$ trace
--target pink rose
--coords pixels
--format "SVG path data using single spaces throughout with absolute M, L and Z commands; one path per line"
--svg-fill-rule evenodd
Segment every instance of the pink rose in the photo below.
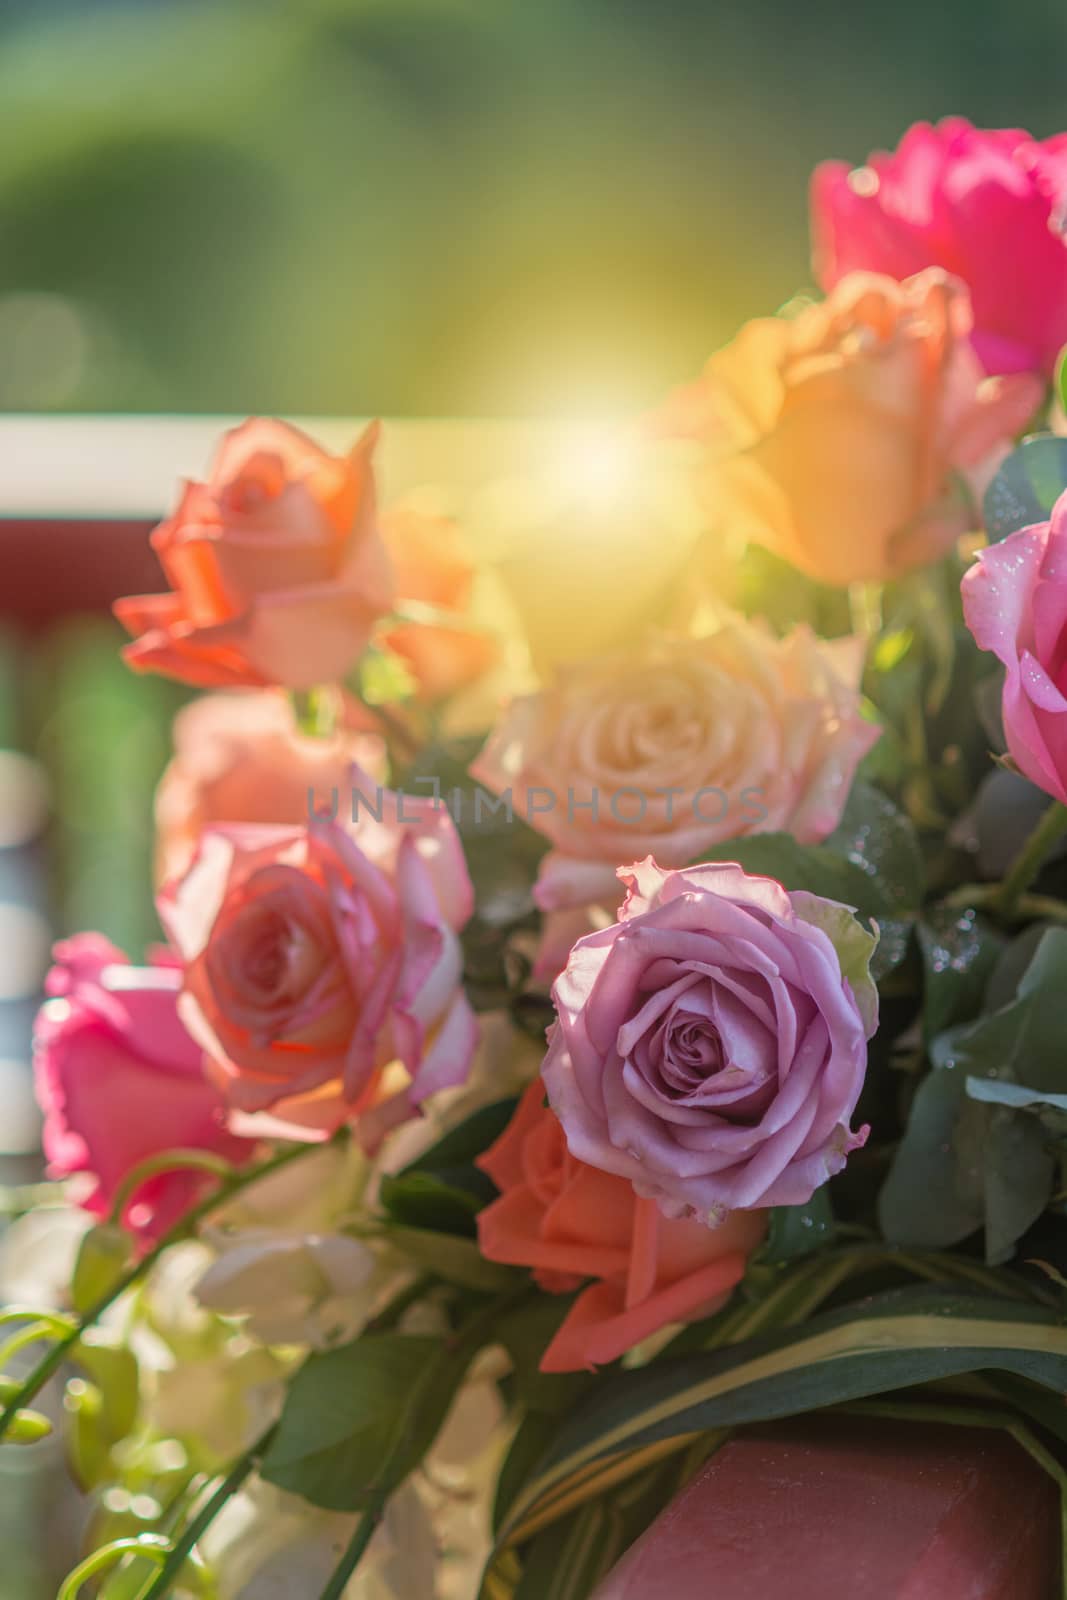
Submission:
M 579 941 L 552 992 L 558 1015 L 541 1072 L 573 1157 L 631 1180 L 639 1195 L 655 1199 L 668 1217 L 697 1217 L 714 1225 L 732 1210 L 805 1202 L 867 1137 L 867 1127 L 853 1134 L 848 1126 L 864 1081 L 868 1040 L 877 1026 L 877 993 L 866 968 L 874 942 L 844 906 L 746 874 L 735 865 L 706 865 L 665 873 L 650 859 L 619 874 L 630 890 L 617 924 Z
M 199 834 L 208 824 L 236 822 L 301 824 L 316 808 L 332 806 L 334 790 L 347 807 L 353 763 L 376 777 L 383 770 L 384 748 L 379 736 L 340 729 L 327 739 L 300 734 L 285 695 L 271 691 L 205 694 L 180 710 L 173 727 L 174 753 L 155 796 L 158 877 L 161 882 L 184 871 L 191 861 Z
M 447 810 L 426 799 L 384 791 L 356 771 L 354 808 L 347 787 L 335 821 L 320 815 L 303 827 L 212 826 L 202 834 L 197 857 L 184 877 L 162 889 L 158 903 L 162 920 L 186 965 L 181 1011 L 189 1030 L 207 1052 L 209 1072 L 237 1114 L 273 1113 L 275 1121 L 322 1136 L 357 1115 L 370 1142 L 436 1090 L 464 1082 L 476 1042 L 477 1026 L 463 989 L 459 931 L 472 913 L 473 894 L 461 846 Z
M 552 841 L 534 889 L 539 906 L 549 915 L 538 975 L 555 976 L 575 938 L 589 931 L 588 909 L 598 906 L 613 914 L 620 900 L 617 864 L 651 853 L 666 867 L 681 867 L 722 841 L 768 830 L 790 830 L 803 844 L 823 840 L 839 822 L 857 764 L 878 738 L 879 729 L 861 717 L 858 688 L 863 656 L 855 640 L 822 643 L 804 626 L 779 641 L 766 626 L 737 616 L 706 639 L 652 640 L 630 653 L 560 671 L 552 688 L 514 703 L 471 768 L 473 777 L 498 794 L 511 790 L 514 811 Z
M 1006 668 L 1002 699 L 1002 715 L 1009 751 L 1021 773 L 1056 799 L 1067 804 L 1067 497 L 1064 493 L 1056 503 L 1049 522 L 1022 529 L 979 553 L 977 563 L 966 573 L 961 584 L 965 620 L 980 648 L 993 652 Z
M 1064 239 L 1062 206 L 1067 195 L 1067 134 L 1039 142 L 1022 130 L 978 130 L 963 118 L 949 118 L 934 126 L 918 122 L 906 133 L 895 154 L 875 153 L 856 171 L 839 161 L 822 163 L 812 177 L 811 202 L 816 274 L 827 291 L 851 271 L 869 270 L 903 280 L 929 266 L 941 266 L 969 285 L 974 315 L 973 345 L 988 373 L 1053 372 L 1058 353 L 1067 340 L 1067 244 Z
M 136 967 L 101 935 L 87 933 L 59 943 L 54 950 L 57 961 L 45 984 L 49 996 L 36 1023 L 34 1060 L 37 1094 L 45 1116 L 44 1147 L 53 1179 L 83 1173 L 92 1181 L 80 1202 L 94 1215 L 106 1215 L 123 1178 L 148 1158 L 174 1148 L 209 1150 L 236 1164 L 249 1159 L 254 1146 L 226 1130 L 222 1100 L 203 1074 L 203 1054 L 180 1023 L 176 1009 L 182 973 L 172 966 Z M 205 1180 L 201 1174 L 177 1170 L 154 1177 L 137 1188 L 123 1220 L 142 1237 L 153 1239 L 174 1224 L 193 1203 Z
M 200 687 L 283 686 L 299 690 L 341 679 L 364 652 L 376 621 L 392 606 L 395 585 L 377 524 L 371 459 L 378 426 L 368 428 L 347 456 L 331 456 L 298 430 L 280 422 L 253 418 L 225 435 L 207 481 L 187 484 L 175 512 L 156 529 L 152 541 L 173 592 L 122 599 L 114 605 L 117 617 L 136 638 L 123 654 L 136 670 L 157 672 Z

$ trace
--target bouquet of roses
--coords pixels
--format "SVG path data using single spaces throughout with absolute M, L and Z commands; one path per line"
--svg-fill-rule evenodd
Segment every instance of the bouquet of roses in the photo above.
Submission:
M 1067 143 L 949 122 L 912 128 L 895 154 L 819 169 L 812 184 L 816 268 L 823 292 L 746 326 L 694 381 L 625 433 L 629 487 L 605 504 L 557 496 L 496 561 L 425 498 L 378 508 L 372 427 L 341 457 L 277 421 L 239 426 L 152 537 L 170 590 L 119 602 L 129 664 L 212 692 L 184 707 L 157 802 L 160 947 L 138 964 L 91 932 L 60 943 L 38 1026 L 36 1068 L 48 1159 L 63 1200 L 26 1213 L 8 1234 L 6 1279 L 14 1294 L 46 1254 L 68 1262 L 4 1313 L 1 1432 L 31 1441 L 51 1426 L 34 1399 L 58 1374 L 72 1470 L 90 1498 L 86 1555 L 61 1592 L 117 1600 L 278 1595 L 513 1600 L 591 1596 L 603 1574 L 733 1429 L 880 1394 L 887 1413 L 1007 1424 L 1060 1485 L 1067 1485 L 1067 1230 L 1063 1202 L 1067 1060 L 1059 1008 L 1067 981 L 1067 455 L 1056 361 L 1067 336 Z

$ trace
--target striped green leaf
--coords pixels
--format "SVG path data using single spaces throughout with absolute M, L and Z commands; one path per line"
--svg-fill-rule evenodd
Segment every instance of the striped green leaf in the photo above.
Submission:
M 500 1546 L 522 1543 L 566 1513 L 710 1430 L 770 1420 L 979 1370 L 999 1370 L 1061 1392 L 1067 1389 L 1067 1329 L 1051 1310 L 1018 1301 L 942 1288 L 918 1287 L 894 1291 L 757 1338 L 605 1379 L 557 1436 L 547 1456 L 514 1499 L 500 1533 Z

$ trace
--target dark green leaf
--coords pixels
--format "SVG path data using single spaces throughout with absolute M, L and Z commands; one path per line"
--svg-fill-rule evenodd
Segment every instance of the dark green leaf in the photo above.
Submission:
M 803 846 L 788 833 L 765 833 L 727 842 L 702 853 L 700 861 L 736 862 L 749 874 L 774 878 L 790 890 L 802 890 L 845 904 L 868 916 L 879 918 L 888 913 L 889 906 L 878 886 L 865 871 L 825 846 Z
M 260 1470 L 266 1480 L 326 1510 L 355 1512 L 379 1495 L 391 1493 L 418 1464 L 436 1436 L 476 1348 L 471 1341 L 379 1334 L 358 1339 L 337 1349 L 310 1356 L 291 1383 L 279 1426 Z
M 406 1167 L 403 1172 L 426 1172 L 439 1174 L 443 1171 L 473 1163 L 502 1133 L 511 1119 L 517 1103 L 515 1098 L 507 1098 L 479 1108 Z
M 988 541 L 996 542 L 1025 527 L 1048 520 L 1052 508 L 1067 484 L 1067 439 L 1048 434 L 1039 434 L 1024 440 L 1003 463 L 986 492 L 982 506 Z
M 972 909 L 958 910 L 935 905 L 918 923 L 917 932 L 924 965 L 923 1023 L 927 1035 L 931 1036 L 956 1023 L 974 1016 L 980 1008 L 984 991 L 1005 943 L 1004 937 Z
M 382 1206 L 395 1221 L 411 1227 L 448 1234 L 474 1236 L 476 1212 L 496 1193 L 486 1178 L 487 1192 L 479 1194 L 427 1172 L 410 1171 L 400 1175 L 382 1177 L 379 1194 Z M 476 1177 L 482 1176 L 472 1168 L 471 1173 Z
M 925 888 L 925 872 L 920 845 L 912 822 L 883 792 L 870 783 L 859 780 L 853 784 L 840 823 L 825 842 L 825 848 L 840 855 L 863 872 L 877 887 L 879 896 L 888 908 L 896 912 L 912 913 L 921 905 Z
M 778 1265 L 812 1253 L 834 1240 L 834 1220 L 827 1188 L 818 1189 L 809 1202 L 802 1206 L 778 1206 L 771 1209 L 767 1237 L 758 1259 L 768 1265 Z
M 557 1374 L 540 1372 L 538 1363 L 573 1305 L 573 1295 L 545 1295 L 500 1320 L 495 1334 L 512 1358 L 517 1402 L 523 1409 L 558 1414 L 572 1407 L 576 1399 L 590 1385 L 591 1377 L 587 1372 Z
M 1037 1219 L 1050 1197 L 1055 1167 L 1039 1124 L 1026 1112 L 982 1103 L 966 1093 L 968 1078 L 1025 1084 L 1031 1091 L 1067 1092 L 1067 1061 L 1062 1042 L 1063 993 L 1067 987 L 1067 929 L 1046 930 L 1018 986 L 1016 999 L 972 1024 L 951 1029 L 931 1041 L 930 1052 L 934 1069 L 915 1094 L 906 1131 L 879 1202 L 880 1225 L 890 1241 L 936 1248 L 956 1242 L 985 1224 L 987 1258 L 992 1264 L 1007 1259 L 1020 1235 Z

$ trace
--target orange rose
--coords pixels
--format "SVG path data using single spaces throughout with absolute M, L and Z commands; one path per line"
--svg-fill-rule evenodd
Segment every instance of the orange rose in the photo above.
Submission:
M 545 1085 L 537 1078 L 527 1089 L 508 1128 L 478 1162 L 503 1193 L 478 1215 L 479 1248 L 489 1260 L 531 1267 L 538 1284 L 548 1292 L 563 1293 L 579 1288 L 584 1280 L 595 1279 L 579 1296 L 541 1360 L 541 1371 L 568 1371 L 612 1361 L 666 1325 L 710 1315 L 722 1305 L 745 1272 L 748 1257 L 765 1235 L 765 1217 L 762 1211 L 733 1212 L 714 1230 L 695 1221 L 664 1218 L 655 1201 L 639 1198 L 628 1180 L 587 1165 L 569 1153 L 561 1124 L 545 1102 Z
M 160 884 L 184 872 L 192 860 L 199 835 L 207 825 L 218 823 L 254 823 L 301 824 L 319 804 L 330 808 L 334 789 L 339 807 L 349 809 L 353 763 L 377 783 L 384 778 L 384 748 L 378 735 L 339 729 L 326 739 L 300 734 L 285 695 L 270 690 L 207 694 L 180 710 L 173 728 L 174 753 L 157 790 L 155 806 L 157 833 L 157 876 Z
M 440 700 L 481 676 L 496 661 L 496 644 L 487 634 L 459 625 L 471 601 L 474 567 L 459 527 L 448 517 L 423 512 L 411 506 L 398 505 L 382 515 L 382 533 L 392 562 L 400 601 L 413 601 L 456 615 L 457 627 L 429 623 L 402 623 L 385 630 L 382 641 L 407 663 L 417 683 L 420 698 L 431 702 Z
M 115 615 L 137 639 L 124 650 L 127 661 L 139 671 L 155 671 L 199 687 L 282 686 L 300 689 L 341 679 L 364 651 L 376 620 L 392 606 L 394 590 L 389 561 L 377 528 L 371 459 L 378 425 L 368 428 L 347 456 L 333 457 L 296 429 L 280 422 L 252 419 L 225 435 L 207 482 L 187 484 L 174 514 L 157 528 L 151 538 L 174 592 L 118 600 Z
M 709 487 L 714 514 L 727 526 L 773 550 L 816 579 L 840 586 L 859 580 L 885 580 L 941 557 L 975 522 L 966 494 L 961 495 L 953 474 L 965 470 L 981 478 L 1042 400 L 1042 380 L 1030 374 L 986 379 L 969 340 L 972 318 L 966 287 L 937 268 L 903 281 L 861 272 L 842 278 L 824 302 L 806 307 L 794 316 L 753 320 L 708 363 L 703 379 L 674 408 L 714 451 Z

